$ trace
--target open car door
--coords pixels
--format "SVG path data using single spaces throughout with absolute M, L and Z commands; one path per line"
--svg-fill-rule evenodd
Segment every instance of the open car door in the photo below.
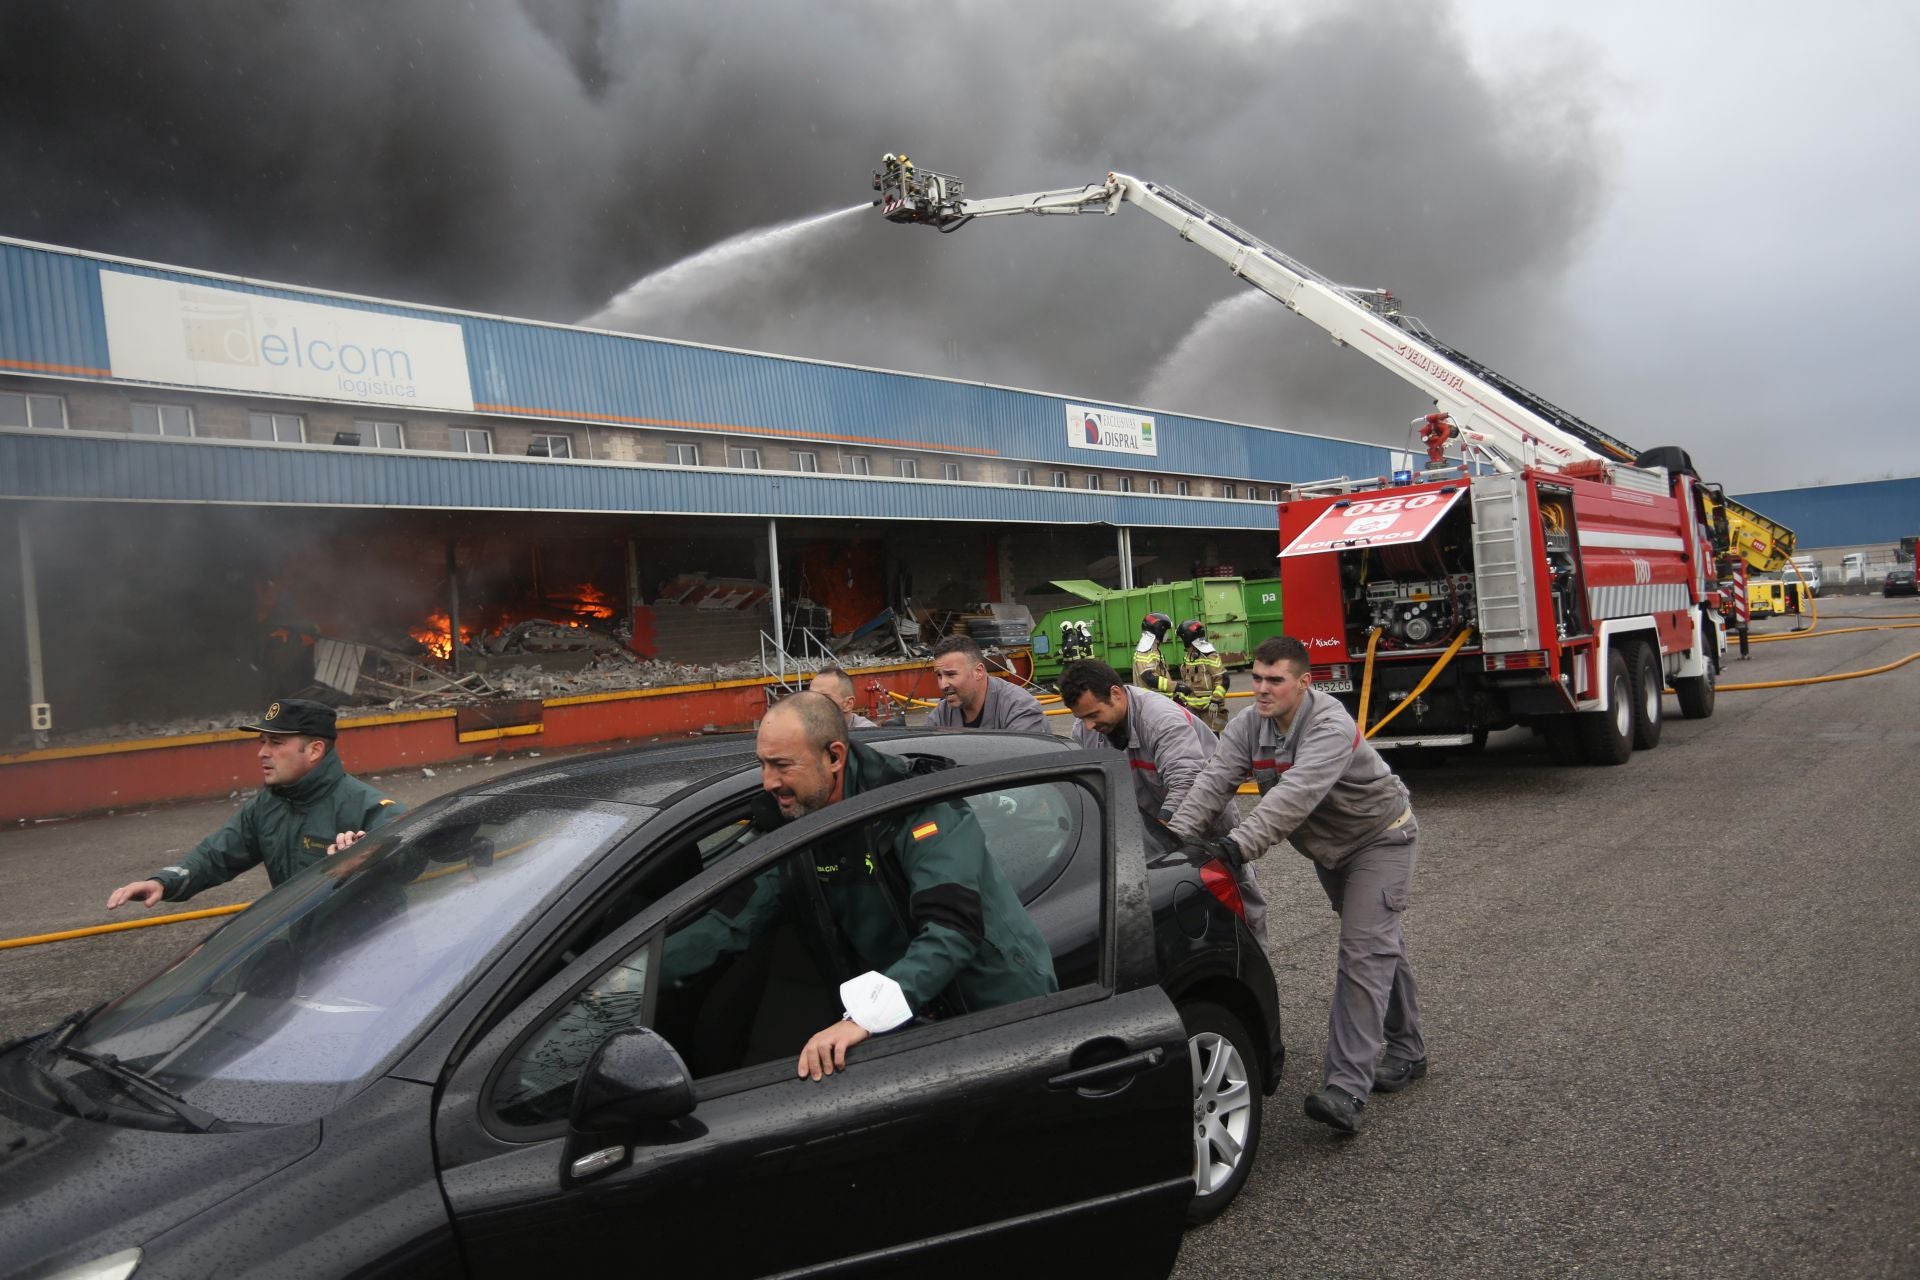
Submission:
M 852 1271 L 977 1274 L 984 1265 L 1158 1274 L 1172 1267 L 1192 1186 L 1191 1083 L 1181 1017 L 1159 986 L 1139 824 L 1124 762 L 1066 753 L 915 777 L 835 804 L 753 841 L 611 931 L 505 1015 L 454 1064 L 436 1108 L 436 1150 L 446 1195 L 472 1274 L 486 1276 L 669 1262 L 715 1277 Z M 966 824 L 977 811 L 990 857 L 1018 865 L 1051 858 L 1041 933 L 1050 947 L 1084 949 L 1089 926 L 1097 937 L 1097 964 L 1066 964 L 1062 990 L 917 1020 L 854 1048 L 845 1069 L 816 1083 L 795 1073 L 800 1045 L 840 1016 L 834 939 L 824 937 L 811 884 L 831 873 L 876 824 Z M 611 1130 L 583 1128 L 578 1078 L 605 1092 L 603 1044 L 634 1025 L 651 1028 L 651 1073 L 665 1077 L 673 1111 Z M 745 918 L 774 919 L 757 907 L 778 891 L 793 907 L 775 925 L 760 924 L 718 973 L 688 965 L 695 942 Z M 1082 818 L 1029 829 L 998 817 L 1029 803 L 1039 789 Z

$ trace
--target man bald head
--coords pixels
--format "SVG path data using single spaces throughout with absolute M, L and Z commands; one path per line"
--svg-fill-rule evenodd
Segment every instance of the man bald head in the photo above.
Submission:
M 834 702 L 845 717 L 853 714 L 856 692 L 853 680 L 849 674 L 838 666 L 829 666 L 823 668 L 813 676 L 808 685 L 808 690 L 822 695 Z
M 843 798 L 846 761 L 849 749 L 844 718 L 836 703 L 822 693 L 802 692 L 773 705 L 762 719 L 756 739 L 756 755 L 761 766 L 763 789 L 775 798 L 783 816 L 792 819 L 822 808 Z

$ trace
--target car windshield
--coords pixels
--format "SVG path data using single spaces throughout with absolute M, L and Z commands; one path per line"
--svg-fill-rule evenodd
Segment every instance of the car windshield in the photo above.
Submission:
M 82 1027 L 71 1043 L 97 1054 L 109 1054 L 224 1121 L 286 1123 L 320 1116 L 390 1062 L 598 854 L 632 830 L 650 809 L 546 797 L 481 795 L 449 800 L 294 876 Z

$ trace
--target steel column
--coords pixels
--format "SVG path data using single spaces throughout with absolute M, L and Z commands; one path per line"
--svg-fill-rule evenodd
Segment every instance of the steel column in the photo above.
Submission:
M 29 721 L 32 726 L 32 742 L 37 749 L 48 745 L 49 732 L 38 719 L 39 712 L 46 704 L 43 660 L 36 580 L 26 507 L 22 506 L 17 513 L 17 528 L 20 551 L 21 583 L 30 702 Z

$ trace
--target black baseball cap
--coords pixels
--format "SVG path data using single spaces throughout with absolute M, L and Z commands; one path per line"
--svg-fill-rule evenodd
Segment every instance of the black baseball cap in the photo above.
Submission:
M 273 702 L 267 709 L 264 717 L 256 723 L 244 724 L 240 728 L 266 733 L 297 735 L 333 740 L 337 739 L 336 716 L 333 708 L 319 702 L 289 698 Z

